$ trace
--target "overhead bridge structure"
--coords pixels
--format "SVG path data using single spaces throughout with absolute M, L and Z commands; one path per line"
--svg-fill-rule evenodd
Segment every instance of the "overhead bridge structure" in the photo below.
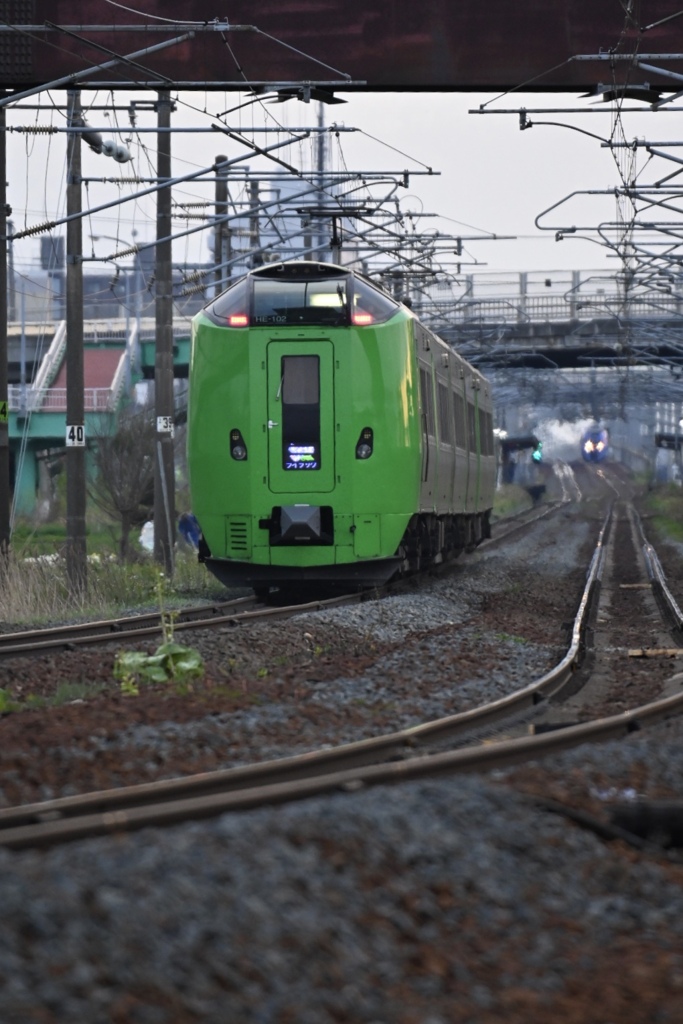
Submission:
M 475 311 L 470 317 L 452 317 L 450 325 L 441 329 L 441 336 L 478 367 L 520 367 L 544 369 L 561 369 L 591 366 L 683 366 L 683 311 L 679 316 L 655 315 L 638 316 L 638 310 L 631 310 L 628 315 L 535 321 L 529 318 L 519 322 L 478 318 Z
M 31 513 L 35 507 L 40 458 L 65 451 L 67 398 L 65 350 L 66 346 L 66 325 L 63 321 L 52 325 L 33 325 L 33 330 L 13 325 L 10 334 L 10 384 L 8 389 L 10 461 L 17 513 Z M 105 436 L 114 428 L 116 415 L 123 404 L 130 400 L 132 386 L 137 382 L 154 378 L 155 352 L 155 320 L 146 318 L 139 322 L 85 322 L 84 327 L 84 393 L 85 427 L 89 437 Z M 173 359 L 175 379 L 188 378 L 190 339 L 187 321 L 179 321 L 174 327 Z M 181 402 L 176 412 L 176 422 L 182 422 L 185 411 Z M 23 362 L 26 382 L 22 383 L 19 369 Z
M 482 369 L 519 367 L 545 369 L 640 366 L 683 367 L 683 292 L 650 290 L 624 291 L 621 279 L 599 274 L 566 271 L 551 275 L 522 273 L 501 281 L 502 275 L 470 275 L 461 294 L 440 300 L 437 293 L 419 309 L 422 317 L 430 320 L 436 332 Z
M 416 3 L 411 0 L 367 0 L 361 5 L 342 0 L 303 4 L 300 0 L 233 0 L 226 6 L 203 0 L 147 0 L 139 12 L 134 4 L 104 4 L 99 0 L 6 0 L 0 32 L 0 86 L 25 89 L 62 80 L 78 73 L 80 87 L 124 88 L 126 84 L 156 88 L 242 90 L 250 86 L 276 89 L 284 97 L 327 98 L 336 91 L 496 91 L 510 89 L 576 91 L 593 87 L 599 81 L 628 81 L 630 86 L 653 81 L 650 71 L 612 59 L 607 65 L 581 59 L 591 55 L 613 56 L 619 53 L 672 53 L 672 32 L 680 34 L 680 23 L 672 19 L 681 11 L 675 0 L 647 0 L 596 4 L 594 0 L 501 0 Z M 681 71 L 680 62 L 667 65 L 671 71 Z M 88 64 L 102 66 L 88 74 Z

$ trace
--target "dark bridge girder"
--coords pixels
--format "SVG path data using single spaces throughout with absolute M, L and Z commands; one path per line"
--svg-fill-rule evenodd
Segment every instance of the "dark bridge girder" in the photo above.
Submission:
M 683 320 L 658 318 L 615 321 L 614 317 L 589 321 L 570 320 L 562 322 L 524 323 L 517 324 L 465 323 L 439 329 L 438 333 L 472 363 L 482 368 L 492 367 L 565 368 L 649 366 L 668 366 L 683 367 Z
M 232 0 L 226 7 L 209 0 L 146 0 L 143 14 L 95 0 L 9 0 L 3 5 L 3 18 L 12 25 L 0 27 L 0 85 L 18 88 L 46 83 L 109 59 L 84 38 L 119 54 L 128 54 L 195 28 L 195 38 L 137 60 L 149 73 L 125 63 L 91 78 L 90 82 L 154 82 L 165 76 L 180 87 L 244 89 L 244 82 L 334 82 L 345 76 L 357 83 L 348 90 L 497 91 L 520 86 L 533 90 L 577 91 L 614 79 L 636 84 L 648 81 L 671 90 L 671 82 L 618 63 L 576 62 L 574 56 L 610 51 L 651 53 L 680 53 L 683 49 L 683 19 L 671 18 L 679 12 L 678 0 L 641 0 L 630 15 L 618 1 L 599 4 L 592 0 L 433 0 L 422 5 L 411 0 L 366 0 L 362 5 L 344 0 Z M 76 31 L 82 41 L 44 27 L 46 21 Z M 682 70 L 669 61 L 668 70 Z

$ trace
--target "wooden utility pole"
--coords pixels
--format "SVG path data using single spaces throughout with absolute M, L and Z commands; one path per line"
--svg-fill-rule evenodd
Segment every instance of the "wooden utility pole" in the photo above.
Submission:
M 171 187 L 159 188 L 157 199 L 156 293 L 155 413 L 156 417 L 154 511 L 154 557 L 168 575 L 172 576 L 174 569 L 175 515 L 174 403 L 173 330 L 171 212 Z M 159 184 L 171 178 L 171 113 L 174 107 L 168 90 L 159 90 L 156 107 L 158 128 L 157 159 L 157 175 Z
M 8 209 L 6 203 L 6 134 L 5 129 L 6 119 L 5 108 L 1 106 L 0 111 L 0 561 L 7 554 L 10 542 L 10 484 L 9 461 L 9 433 L 8 429 L 9 413 L 8 388 L 7 273 L 7 225 Z
M 66 461 L 67 518 L 66 565 L 71 597 L 78 598 L 84 593 L 87 581 L 86 530 L 86 483 L 84 389 L 82 219 L 81 138 L 80 132 L 69 132 L 67 142 L 67 185 L 66 194 L 68 222 L 66 228 Z M 68 93 L 68 126 L 73 127 L 81 124 L 80 90 L 70 89 Z

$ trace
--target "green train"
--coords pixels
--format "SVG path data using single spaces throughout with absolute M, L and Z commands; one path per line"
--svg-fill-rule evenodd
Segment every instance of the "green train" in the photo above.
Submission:
M 188 466 L 192 507 L 202 529 L 199 557 L 223 584 L 252 586 L 258 594 L 277 588 L 373 587 L 399 574 L 417 571 L 470 550 L 489 535 L 496 474 L 491 387 L 487 379 L 422 324 L 410 309 L 349 268 L 312 261 L 271 264 L 251 271 L 206 306 L 193 320 L 188 412 Z

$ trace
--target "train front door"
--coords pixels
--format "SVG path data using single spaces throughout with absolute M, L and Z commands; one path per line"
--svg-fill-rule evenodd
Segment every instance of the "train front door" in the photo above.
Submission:
M 334 434 L 335 412 L 333 344 L 327 340 L 300 342 L 271 341 L 267 347 L 267 420 L 269 489 L 275 493 L 304 493 L 333 491 L 335 479 L 335 457 Z

